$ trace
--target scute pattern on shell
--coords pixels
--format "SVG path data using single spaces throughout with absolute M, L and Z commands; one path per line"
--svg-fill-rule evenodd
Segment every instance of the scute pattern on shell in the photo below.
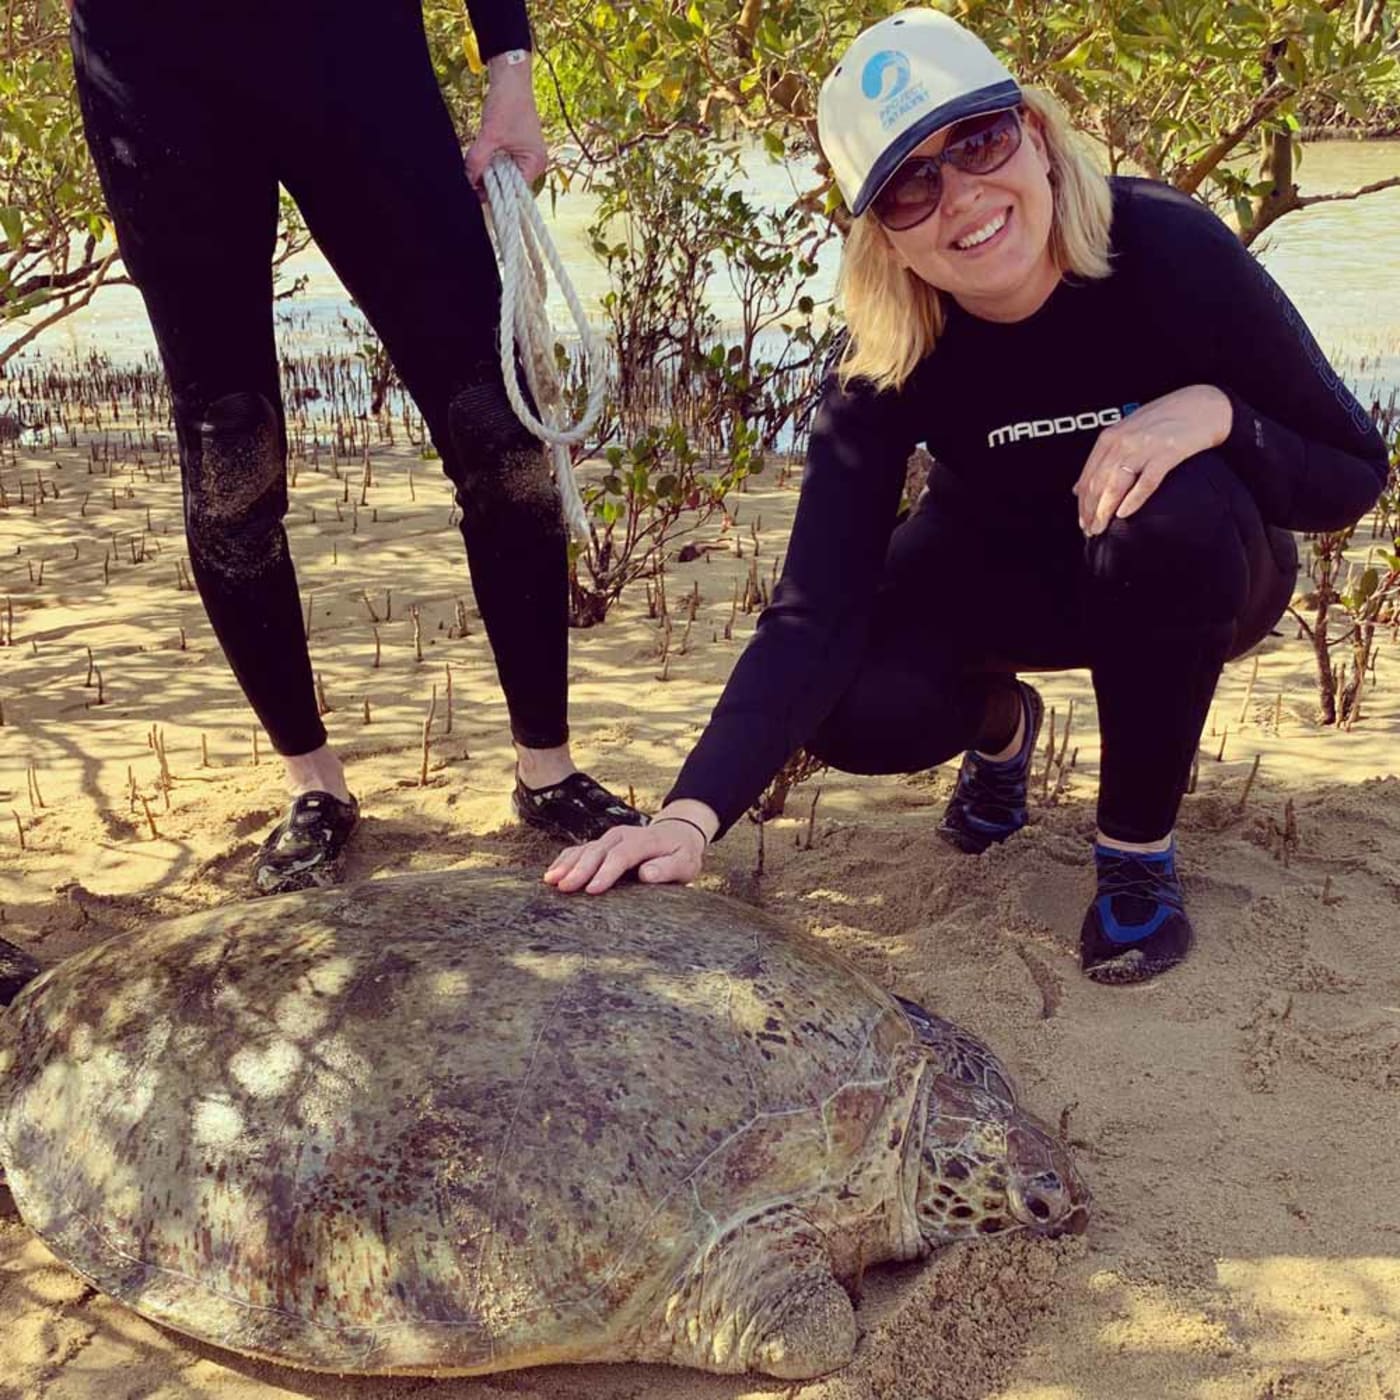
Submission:
M 92 949 L 54 971 L 0 1018 L 0 1155 L 24 1217 L 58 1255 L 105 1291 L 163 1323 L 236 1350 L 326 1370 L 474 1372 L 547 1362 L 649 1354 L 641 1330 L 696 1252 L 765 1204 L 841 1190 L 872 1202 L 892 1188 L 865 1175 L 899 1161 L 885 1146 L 891 1094 L 919 1058 L 918 1039 L 893 1001 L 851 968 L 745 906 L 687 889 L 622 890 L 604 900 L 567 898 L 513 873 L 448 872 L 371 881 L 351 890 L 316 891 L 198 914 Z

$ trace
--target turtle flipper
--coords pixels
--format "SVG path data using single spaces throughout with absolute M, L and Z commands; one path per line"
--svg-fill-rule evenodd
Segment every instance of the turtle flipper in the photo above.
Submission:
M 858 1336 L 852 1301 L 834 1277 L 826 1237 L 793 1206 L 770 1207 L 733 1225 L 701 1251 L 665 1306 L 663 1327 L 656 1330 L 668 1338 L 666 1355 L 641 1357 L 726 1373 L 759 1371 L 784 1379 L 807 1379 L 839 1369 L 851 1360 Z
M 850 1297 L 827 1270 L 826 1276 L 807 1279 L 784 1299 L 784 1307 L 775 1325 L 768 1331 L 753 1352 L 751 1368 L 782 1379 L 805 1379 L 820 1376 L 844 1367 L 852 1358 L 859 1333 Z
M 9 1005 L 24 986 L 38 976 L 41 969 L 38 963 L 23 950 L 5 940 L 0 938 L 0 1007 Z

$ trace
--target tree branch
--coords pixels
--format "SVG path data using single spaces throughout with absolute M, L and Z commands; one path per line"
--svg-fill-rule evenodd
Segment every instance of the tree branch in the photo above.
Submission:
M 1245 247 L 1250 247 L 1258 237 L 1282 217 L 1297 210 L 1323 203 L 1354 199 L 1386 189 L 1400 187 L 1400 175 L 1384 179 L 1352 191 L 1303 196 L 1294 193 L 1267 204 L 1248 229 L 1241 230 L 1240 238 Z
M 752 58 L 753 42 L 760 19 L 763 0 L 744 0 L 736 24 L 736 49 L 740 58 L 746 62 Z
M 20 337 L 0 350 L 0 373 L 12 358 L 32 342 L 47 328 L 87 305 L 97 291 L 104 285 L 110 285 L 105 274 L 121 255 L 115 250 L 106 257 L 98 268 L 92 281 L 80 297 L 72 301 L 65 300 L 64 304 L 24 332 Z
M 544 63 L 554 89 L 564 123 L 583 155 L 590 165 L 597 165 L 599 161 L 574 125 L 555 67 L 547 54 L 539 55 Z
M 1294 208 L 1304 208 L 1321 203 L 1354 199 L 1386 189 L 1400 187 L 1400 176 L 1394 176 L 1370 184 L 1349 192 L 1340 192 L 1299 197 Z
M 1292 86 L 1281 81 L 1276 81 L 1256 99 L 1248 116 L 1234 128 L 1224 134 L 1173 183 L 1183 192 L 1194 194 L 1205 179 L 1230 153 L 1241 140 L 1269 117 L 1296 92 Z
M 76 268 L 62 273 L 32 275 L 14 286 L 7 300 L 19 300 L 41 291 L 64 292 L 80 285 L 111 261 L 111 254 L 105 259 L 91 259 Z

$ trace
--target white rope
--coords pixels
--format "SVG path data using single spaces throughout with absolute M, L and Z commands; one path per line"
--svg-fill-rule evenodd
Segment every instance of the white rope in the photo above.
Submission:
M 607 391 L 607 370 L 603 344 L 590 325 L 526 182 L 511 158 L 499 153 L 488 165 L 484 177 L 502 265 L 502 298 L 500 328 L 501 369 L 510 402 L 522 425 L 552 449 L 553 472 L 568 525 L 582 541 L 589 540 L 589 521 L 574 476 L 569 447 L 582 441 L 599 418 Z M 546 260 L 566 301 L 578 331 L 586 362 L 587 404 L 578 424 L 561 427 L 562 395 L 554 358 L 554 337 L 545 308 Z M 523 364 L 528 389 L 540 411 L 538 418 L 531 410 L 519 386 L 517 364 Z

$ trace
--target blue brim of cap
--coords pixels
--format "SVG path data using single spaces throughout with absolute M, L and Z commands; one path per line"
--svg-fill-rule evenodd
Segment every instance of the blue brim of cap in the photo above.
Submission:
M 875 163 L 862 186 L 851 211 L 854 216 L 863 215 L 884 186 L 907 157 L 928 138 L 944 128 L 969 118 L 1010 109 L 1021 105 L 1022 95 L 1019 87 L 1012 79 L 954 98 L 931 111 L 900 135 Z

